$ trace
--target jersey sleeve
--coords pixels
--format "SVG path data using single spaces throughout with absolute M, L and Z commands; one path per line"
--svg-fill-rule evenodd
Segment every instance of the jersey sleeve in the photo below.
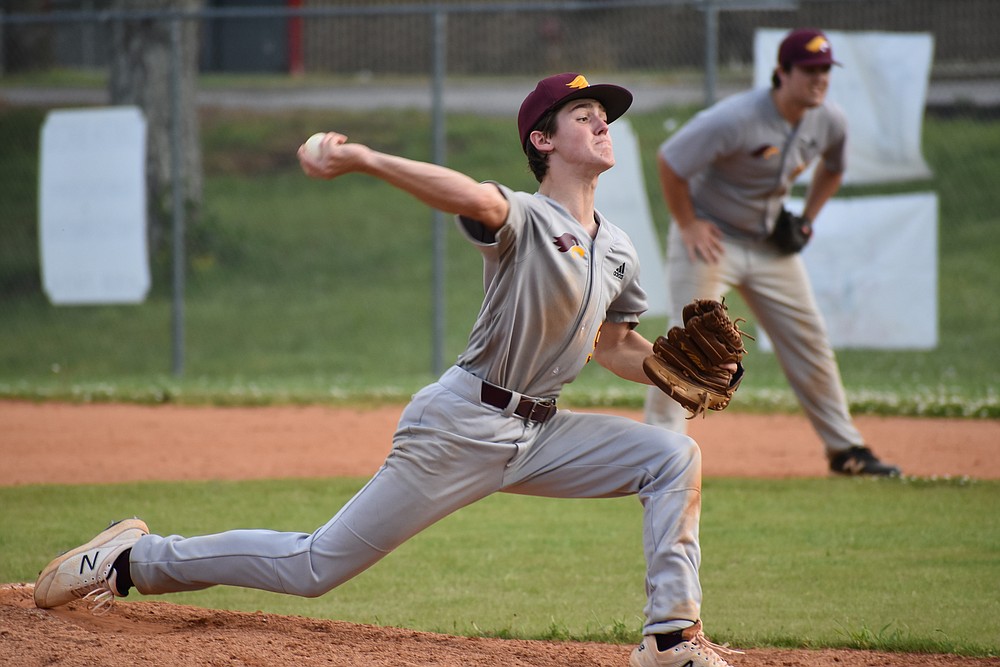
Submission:
M 456 219 L 456 223 L 463 236 L 475 246 L 484 247 L 497 244 L 497 237 L 499 233 L 486 228 L 481 222 L 468 217 L 459 215 Z M 503 223 L 505 227 L 513 214 L 513 202 L 509 188 L 493 181 L 484 181 L 484 183 L 492 183 L 508 201 L 511 205 L 508 215 L 508 220 Z
M 634 327 L 640 322 L 640 316 L 649 308 L 646 294 L 640 285 L 637 277 L 630 281 L 622 292 L 610 305 L 605 317 L 607 321 L 618 323 L 629 323 Z
M 614 245 L 622 249 L 626 259 L 623 263 L 625 269 L 620 293 L 612 300 L 607 309 L 605 320 L 614 323 L 628 323 L 634 328 L 639 322 L 641 315 L 648 310 L 648 298 L 640 283 L 641 269 L 638 258 L 638 254 L 631 240 L 625 232 L 619 228 L 615 228 L 615 238 Z M 620 258 L 616 257 L 611 263 L 617 263 Z
M 480 222 L 464 216 L 456 216 L 456 222 L 459 230 L 466 239 L 485 253 L 491 248 L 501 253 L 506 246 L 510 245 L 519 234 L 524 226 L 526 217 L 526 204 L 523 198 L 524 193 L 518 193 L 505 186 L 494 181 L 483 181 L 495 186 L 508 202 L 509 206 L 507 218 L 501 228 L 495 233 L 483 226 Z
M 661 145 L 658 153 L 670 166 L 677 175 L 686 180 L 703 170 L 721 156 L 727 155 L 739 147 L 740 132 L 739 125 L 733 121 L 716 106 L 700 112 Z
M 613 309 L 609 309 L 605 318 L 606 321 L 614 323 L 628 323 L 631 328 L 635 328 L 638 324 L 640 320 L 640 315 L 647 309 L 645 303 L 645 294 L 643 291 L 643 304 L 641 307 L 637 306 L 625 310 L 619 309 L 613 304 Z
M 529 201 L 532 196 L 522 192 L 516 192 L 501 184 L 491 181 L 484 182 L 494 184 L 509 203 L 507 218 L 502 226 L 495 232 L 488 229 L 479 222 L 464 216 L 456 216 L 456 223 L 461 233 L 472 245 L 478 249 L 484 260 L 484 270 L 483 277 L 485 290 L 497 274 L 503 257 L 517 252 L 518 244 L 524 245 L 524 241 L 520 241 L 529 216 Z

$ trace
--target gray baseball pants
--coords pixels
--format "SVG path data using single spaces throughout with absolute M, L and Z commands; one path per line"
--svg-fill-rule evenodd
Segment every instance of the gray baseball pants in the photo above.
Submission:
M 671 225 L 668 240 L 667 276 L 671 304 L 668 326 L 682 325 L 682 307 L 697 298 L 720 299 L 731 287 L 737 289 L 773 343 L 773 349 L 794 393 L 829 455 L 864 443 L 850 416 L 838 366 L 800 254 L 781 255 L 768 242 L 740 240 L 723 236 L 724 255 L 715 265 L 703 261 L 691 262 L 676 227 Z M 647 393 L 644 421 L 685 434 L 688 412 L 655 387 Z
M 700 617 L 701 589 L 698 576 L 701 469 L 700 449 L 691 438 L 622 417 L 559 411 L 544 424 L 528 423 L 511 414 L 519 397 L 504 412 L 479 402 L 480 380 L 454 366 L 436 382 L 418 392 L 402 414 L 390 454 L 376 475 L 328 522 L 311 534 L 257 530 L 237 530 L 197 537 L 145 535 L 133 547 L 130 560 L 132 578 L 139 593 L 154 594 L 193 590 L 224 584 L 310 597 L 322 595 L 368 568 L 413 535 L 459 509 L 497 491 L 549 497 L 594 498 L 636 494 L 644 508 L 643 541 L 647 567 L 646 634 L 683 628 Z

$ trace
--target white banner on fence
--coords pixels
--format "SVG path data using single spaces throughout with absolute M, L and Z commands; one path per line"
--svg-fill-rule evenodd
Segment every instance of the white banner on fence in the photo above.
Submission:
M 908 349 L 933 349 L 938 343 L 938 274 L 937 251 L 938 199 L 934 192 L 897 195 L 833 199 L 826 204 L 816 222 L 814 236 L 803 252 L 803 258 L 834 348 Z M 772 344 L 763 331 L 758 339 L 762 349 L 771 350 Z M 802 200 L 792 200 L 789 208 L 794 211 L 801 210 Z
M 649 307 L 646 316 L 666 316 L 668 312 L 668 302 L 663 255 L 651 212 L 644 179 L 641 156 L 637 139 L 633 129 L 625 118 L 616 121 L 609 126 L 614 148 L 616 164 L 613 168 L 601 175 L 595 197 L 595 206 L 605 217 L 628 233 L 638 251 L 640 266 L 640 282 L 648 297 Z
M 835 59 L 844 66 L 833 68 L 828 98 L 844 109 L 848 120 L 848 150 L 845 183 L 874 183 L 929 178 L 932 174 L 921 153 L 921 131 L 933 52 L 933 36 L 926 33 L 850 32 L 824 31 L 831 41 Z M 780 43 L 788 31 L 783 29 L 757 29 L 754 42 L 754 87 L 769 87 Z M 808 180 L 811 170 L 802 176 Z
M 147 247 L 145 162 L 146 156 L 146 122 L 139 107 L 57 110 L 49 113 L 42 127 L 39 176 L 39 236 L 43 287 L 51 302 L 57 305 L 139 303 L 145 299 L 151 283 Z

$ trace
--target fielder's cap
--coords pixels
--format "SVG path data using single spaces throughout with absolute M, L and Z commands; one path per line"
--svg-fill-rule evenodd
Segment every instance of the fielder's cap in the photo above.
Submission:
M 546 113 L 574 99 L 589 98 L 597 100 L 604 106 L 609 124 L 624 114 L 631 104 L 633 99 L 631 92 L 619 86 L 608 84 L 599 84 L 591 85 L 581 73 L 563 73 L 548 77 L 539 81 L 536 87 L 522 102 L 518 116 L 518 126 L 522 148 L 526 150 L 529 135 Z
M 814 29 L 796 29 L 789 33 L 781 43 L 778 53 L 778 63 L 783 66 L 793 66 L 840 65 L 833 57 L 832 47 L 828 39 L 821 31 Z

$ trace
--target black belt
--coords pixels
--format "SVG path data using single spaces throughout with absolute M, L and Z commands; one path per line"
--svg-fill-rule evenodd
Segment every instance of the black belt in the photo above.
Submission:
M 549 399 L 534 399 L 522 396 L 519 401 L 514 414 L 529 422 L 543 423 L 552 417 L 557 411 L 555 400 Z M 503 410 L 508 407 L 513 395 L 510 391 L 487 382 L 483 380 L 481 392 L 481 402 Z

